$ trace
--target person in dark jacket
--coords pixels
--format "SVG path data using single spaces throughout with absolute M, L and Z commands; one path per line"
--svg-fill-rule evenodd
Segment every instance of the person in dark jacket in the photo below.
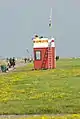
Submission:
M 24 58 L 25 63 L 26 63 L 27 59 L 28 58 Z
M 12 62 L 13 68 L 15 65 L 15 57 L 13 57 Z
M 11 68 L 12 64 L 12 58 L 10 58 L 9 61 L 10 65 L 9 68 Z

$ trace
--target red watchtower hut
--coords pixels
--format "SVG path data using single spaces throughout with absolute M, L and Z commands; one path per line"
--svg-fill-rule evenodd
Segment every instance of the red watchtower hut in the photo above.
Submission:
M 56 60 L 55 47 L 54 38 L 50 39 L 41 37 L 40 39 L 38 36 L 35 36 L 33 39 L 33 45 L 34 59 L 34 69 L 51 69 L 56 68 Z

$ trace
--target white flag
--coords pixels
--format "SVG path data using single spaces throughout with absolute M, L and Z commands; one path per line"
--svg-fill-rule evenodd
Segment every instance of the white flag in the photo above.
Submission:
M 49 20 L 49 26 L 51 29 L 52 25 L 52 8 L 51 8 Z

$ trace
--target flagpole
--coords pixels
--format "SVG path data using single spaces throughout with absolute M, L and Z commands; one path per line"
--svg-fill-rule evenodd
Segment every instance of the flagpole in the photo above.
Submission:
M 50 31 L 49 29 L 50 33 L 50 39 L 52 36 L 52 9 L 51 7 L 50 14 L 49 21 L 49 25 Z

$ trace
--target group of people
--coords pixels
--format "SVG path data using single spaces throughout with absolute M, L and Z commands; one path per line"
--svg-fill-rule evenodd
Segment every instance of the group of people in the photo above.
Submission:
M 34 59 L 30 58 L 24 58 L 24 62 L 27 63 L 25 62 L 30 62 Z
M 9 69 L 10 68 L 15 66 L 15 58 L 13 57 L 14 58 L 7 59 Z

